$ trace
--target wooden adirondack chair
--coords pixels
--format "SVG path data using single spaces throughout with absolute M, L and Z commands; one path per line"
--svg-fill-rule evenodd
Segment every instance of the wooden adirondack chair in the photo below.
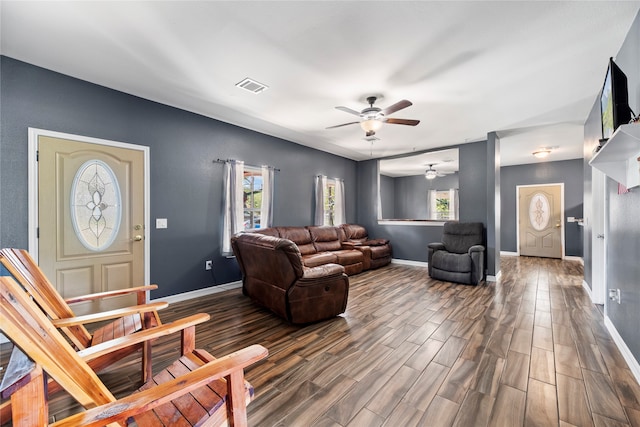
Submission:
M 61 329 L 78 350 L 86 349 L 100 344 L 106 341 L 126 336 L 138 331 L 162 325 L 157 311 L 168 306 L 166 302 L 147 303 L 146 291 L 157 289 L 157 285 L 151 285 L 99 293 L 67 299 L 63 299 L 56 289 L 26 250 L 5 248 L 0 250 L 0 261 L 33 298 L 52 321 L 55 326 Z M 145 382 L 151 375 L 151 342 L 145 341 L 120 350 L 111 352 L 91 361 L 90 365 L 94 371 L 98 372 L 115 362 L 137 351 L 142 350 L 142 381 Z M 136 294 L 138 305 L 89 315 L 76 316 L 69 304 L 124 295 L 132 293 Z M 106 320 L 113 320 L 90 333 L 84 325 Z
M 48 425 L 48 409 L 45 377 L 49 375 L 87 410 L 51 424 L 57 427 L 119 425 L 126 425 L 128 418 L 133 417 L 137 424 L 144 427 L 193 425 L 214 426 L 220 425 L 247 426 L 246 405 L 253 395 L 253 389 L 244 379 L 244 368 L 266 357 L 268 353 L 264 346 L 254 345 L 218 359 L 203 350 L 195 350 L 195 323 L 209 318 L 207 314 L 193 315 L 187 322 L 184 318 L 181 325 L 171 325 L 178 330 L 182 329 L 182 357 L 157 375 L 137 392 L 117 400 L 86 362 L 101 353 L 100 345 L 76 352 L 52 322 L 11 277 L 0 277 L 0 330 L 34 363 L 30 366 L 15 350 L 4 378 L 11 378 L 8 384 L 3 380 L 3 397 L 10 395 L 13 412 L 13 426 L 18 427 L 31 427 Z M 142 335 L 152 336 L 168 326 L 164 325 L 119 339 L 121 346 L 128 346 Z

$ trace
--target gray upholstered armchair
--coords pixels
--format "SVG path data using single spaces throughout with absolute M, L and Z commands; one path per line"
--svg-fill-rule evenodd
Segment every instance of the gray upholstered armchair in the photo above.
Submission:
M 441 280 L 460 283 L 477 285 L 484 277 L 484 252 L 483 223 L 470 223 L 446 222 L 444 226 L 442 242 L 428 244 L 428 271 L 431 278 Z

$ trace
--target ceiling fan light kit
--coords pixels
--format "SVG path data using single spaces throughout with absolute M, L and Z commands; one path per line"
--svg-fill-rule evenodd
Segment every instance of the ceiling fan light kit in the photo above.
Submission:
M 333 126 L 327 127 L 327 129 L 340 127 L 353 124 L 359 123 L 361 127 L 365 132 L 367 137 L 375 135 L 375 132 L 381 129 L 383 123 L 396 124 L 415 126 L 419 123 L 419 120 L 386 118 L 387 116 L 395 112 L 413 105 L 409 100 L 402 100 L 384 109 L 378 107 L 374 107 L 374 103 L 379 98 L 376 96 L 370 96 L 366 98 L 370 106 L 359 112 L 348 107 L 340 106 L 334 107 L 338 110 L 359 116 L 362 119 L 358 122 L 351 122 Z
M 360 122 L 360 125 L 363 130 L 368 133 L 378 131 L 382 126 L 383 122 L 375 119 L 369 119 L 364 121 Z
M 428 180 L 432 180 L 436 178 L 437 176 L 437 172 L 434 170 L 430 170 L 432 169 L 425 171 L 425 178 Z

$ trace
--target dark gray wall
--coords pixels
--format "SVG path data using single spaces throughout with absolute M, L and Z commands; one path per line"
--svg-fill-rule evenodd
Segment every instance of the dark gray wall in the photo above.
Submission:
M 243 160 L 249 164 L 268 164 L 280 169 L 275 178 L 274 225 L 310 225 L 313 221 L 313 176 L 320 174 L 345 179 L 346 220 L 355 222 L 356 165 L 353 161 L 198 115 L 96 85 L 1 56 L 0 69 L 0 128 L 0 242 L 3 247 L 27 248 L 28 242 L 27 128 L 31 127 L 141 145 L 150 146 L 151 172 L 151 223 L 147 227 L 151 242 L 151 282 L 159 284 L 159 289 L 151 294 L 154 298 L 199 289 L 213 284 L 213 277 L 204 268 L 204 260 L 213 258 L 215 279 L 218 284 L 238 280 L 240 276 L 234 259 L 220 257 L 223 178 L 223 165 L 213 160 L 232 158 Z M 156 230 L 153 226 L 157 217 L 168 218 L 168 229 Z
M 424 175 L 401 177 L 394 178 L 395 209 L 394 207 L 395 216 L 392 218 L 405 219 L 429 219 L 428 199 L 427 196 L 429 190 L 445 190 L 458 188 L 458 173 L 439 177 L 432 180 L 425 179 Z
M 501 167 L 501 193 L 502 225 L 501 229 L 502 251 L 517 252 L 517 222 L 516 211 L 517 199 L 516 187 L 520 185 L 532 185 L 558 183 L 564 183 L 564 211 L 563 215 L 565 219 L 569 216 L 583 218 L 583 159 L 570 160 Z M 565 223 L 565 255 L 570 256 L 576 256 L 581 257 L 583 252 L 583 228 L 576 223 Z
M 395 211 L 395 178 L 382 175 L 380 177 L 380 192 L 381 208 L 382 218 L 391 219 L 400 217 L 396 216 Z
M 358 162 L 357 167 L 358 182 L 357 197 L 357 222 L 367 227 L 371 237 L 378 238 L 387 238 L 391 240 L 393 247 L 393 257 L 398 259 L 427 262 L 427 243 L 440 241 L 442 234 L 442 226 L 396 225 L 379 225 L 377 221 L 378 179 L 378 160 L 369 160 Z M 493 181 L 488 191 L 487 174 L 487 141 L 482 141 L 446 148 L 458 148 L 460 167 L 459 178 L 460 221 L 477 221 L 487 225 L 487 201 L 489 192 L 493 194 L 494 190 Z M 490 270 L 488 274 L 495 275 L 495 270 Z
M 640 331 L 638 327 L 640 323 L 640 264 L 637 259 L 640 252 L 640 227 L 637 220 L 640 215 L 640 191 L 637 187 L 627 194 L 618 194 L 617 182 L 607 178 L 607 190 L 609 196 L 607 246 L 607 269 L 606 273 L 608 289 L 621 289 L 621 304 L 607 302 L 607 314 L 610 319 L 636 360 L 640 360 Z M 640 14 L 638 14 L 620 50 L 614 59 L 628 78 L 629 104 L 637 115 L 640 108 Z M 591 136 L 600 125 L 600 115 L 591 114 L 585 126 L 585 153 L 593 142 Z M 607 58 L 602 58 L 603 70 L 603 77 L 606 70 Z

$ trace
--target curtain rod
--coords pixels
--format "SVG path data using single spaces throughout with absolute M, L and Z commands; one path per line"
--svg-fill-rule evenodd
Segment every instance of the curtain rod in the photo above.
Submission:
M 237 161 L 234 159 L 221 159 L 219 158 L 213 161 L 216 163 L 226 163 L 234 161 Z M 250 167 L 259 168 L 263 166 L 253 165 L 245 163 L 245 165 Z M 267 165 L 267 167 L 269 167 L 273 169 L 278 172 L 281 170 L 272 166 Z

